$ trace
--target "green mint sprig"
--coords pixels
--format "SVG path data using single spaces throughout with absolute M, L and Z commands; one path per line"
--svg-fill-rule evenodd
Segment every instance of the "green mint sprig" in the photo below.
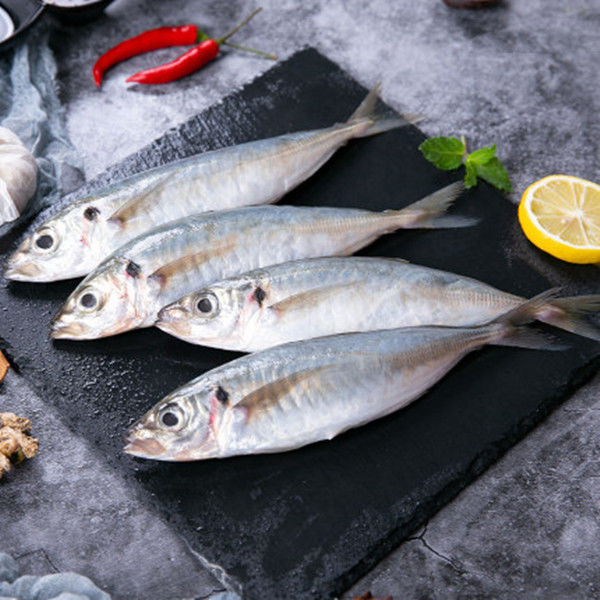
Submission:
M 436 137 L 425 140 L 419 147 L 424 157 L 438 168 L 444 170 L 454 170 L 464 165 L 466 171 L 464 181 L 466 188 L 471 188 L 477 185 L 478 178 L 483 179 L 498 189 L 505 192 L 512 192 L 512 187 L 508 175 L 501 161 L 495 155 L 497 146 L 484 147 L 468 154 L 464 136 L 460 139 L 453 137 Z

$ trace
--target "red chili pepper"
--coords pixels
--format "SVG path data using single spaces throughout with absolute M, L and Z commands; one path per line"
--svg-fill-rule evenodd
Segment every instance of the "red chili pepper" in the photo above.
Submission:
M 227 44 L 240 49 L 250 51 L 272 59 L 276 59 L 275 55 L 269 54 L 249 48 L 230 44 L 226 41 L 257 14 L 262 8 L 258 8 L 237 26 L 221 38 L 215 39 L 209 38 L 172 61 L 147 70 L 142 71 L 131 76 L 125 81 L 146 84 L 161 84 L 177 80 L 197 70 L 218 56 L 220 45 Z M 203 35 L 200 31 L 199 35 Z
M 137 73 L 126 79 L 126 82 L 135 82 L 145 84 L 158 84 L 167 83 L 181 78 L 199 69 L 207 63 L 216 58 L 219 52 L 219 43 L 212 39 L 208 39 L 199 44 L 172 61 Z
M 193 44 L 199 41 L 198 29 L 193 23 L 176 27 L 163 27 L 149 30 L 129 39 L 125 40 L 102 54 L 93 67 L 93 76 L 97 86 L 101 85 L 104 74 L 111 66 L 134 56 L 158 49 L 172 46 Z

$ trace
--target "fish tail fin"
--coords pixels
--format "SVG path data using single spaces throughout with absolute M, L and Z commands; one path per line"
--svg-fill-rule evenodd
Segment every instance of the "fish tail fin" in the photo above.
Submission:
M 558 351 L 568 349 L 568 347 L 547 335 L 526 327 L 526 325 L 538 319 L 538 314 L 541 308 L 548 305 L 549 300 L 555 297 L 557 289 L 551 289 L 536 296 L 529 300 L 525 301 L 517 307 L 505 313 L 490 323 L 492 337 L 489 343 L 494 345 Z
M 503 337 L 491 342 L 492 345 L 515 347 L 540 350 L 562 351 L 567 350 L 569 346 L 559 342 L 551 336 L 539 332 L 524 326 L 513 326 Z
M 464 188 L 462 181 L 458 181 L 443 188 L 413 203 L 402 209 L 394 211 L 388 211 L 398 217 L 403 228 L 454 228 L 471 226 L 477 223 L 479 219 L 461 216 L 448 215 L 444 214 L 449 208 L 457 197 L 463 192 Z
M 389 110 L 385 111 L 379 110 L 377 106 L 380 98 L 381 83 L 377 83 L 374 87 L 367 95 L 355 111 L 348 120 L 347 125 L 362 125 L 362 127 L 357 127 L 353 137 L 366 137 L 418 122 L 420 117 L 413 115 L 398 115 Z
M 583 317 L 584 313 L 600 312 L 600 295 L 582 295 L 576 296 L 552 299 L 544 306 L 540 307 L 537 319 L 552 326 L 598 341 L 600 341 L 600 328 Z

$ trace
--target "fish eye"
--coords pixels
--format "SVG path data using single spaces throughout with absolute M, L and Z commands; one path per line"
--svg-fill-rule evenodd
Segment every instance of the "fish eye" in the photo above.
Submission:
M 170 427 L 174 426 L 178 424 L 179 420 L 178 416 L 175 413 L 168 411 L 164 413 L 163 413 L 161 417 L 161 421 L 165 426 Z
M 91 309 L 97 306 L 98 300 L 94 293 L 88 291 L 80 297 L 79 302 L 80 306 L 85 309 Z
M 215 313 L 218 307 L 218 302 L 216 297 L 212 294 L 205 294 L 198 296 L 196 302 L 196 309 L 201 315 L 206 316 Z
M 45 250 L 49 250 L 53 246 L 55 241 L 53 236 L 48 233 L 44 233 L 38 237 L 35 241 L 35 245 L 36 245 L 38 249 Z
M 197 305 L 199 311 L 205 313 L 209 313 L 212 309 L 212 303 L 209 298 L 204 298 L 200 299 Z
M 168 403 L 158 415 L 159 424 L 170 429 L 181 428 L 184 424 L 185 420 L 185 414 L 181 407 L 174 403 Z

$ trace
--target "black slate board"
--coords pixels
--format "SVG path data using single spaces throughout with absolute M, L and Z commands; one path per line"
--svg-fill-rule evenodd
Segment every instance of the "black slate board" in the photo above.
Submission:
M 233 358 L 235 354 L 190 346 L 150 329 L 96 342 L 49 342 L 48 323 L 74 285 L 74 281 L 45 285 L 0 282 L 0 347 L 7 349 L 23 373 L 44 399 L 56 405 L 68 423 L 92 442 L 172 524 L 209 562 L 222 567 L 246 599 L 322 599 L 340 593 L 537 423 L 596 368 L 600 354 L 596 344 L 568 335 L 572 348 L 563 352 L 540 352 L 506 348 L 488 348 L 465 359 L 434 389 L 407 409 L 333 440 L 288 453 L 185 464 L 152 463 L 134 459 L 120 453 L 124 428 L 170 390 L 206 370 Z M 114 179 L 202 150 L 303 129 L 325 126 L 348 117 L 367 91 L 316 51 L 308 48 L 278 65 L 240 91 L 149 145 L 113 168 L 93 184 Z M 531 254 L 546 267 L 552 263 L 527 246 L 515 225 L 515 208 L 491 188 L 483 184 L 460 199 L 454 212 L 481 217 L 481 224 L 471 229 L 403 232 L 382 238 L 362 253 L 403 257 L 415 262 L 475 277 L 512 292 L 530 296 L 551 286 L 549 281 L 537 273 L 519 256 Z M 287 203 L 363 207 L 378 209 L 403 206 L 457 178 L 436 170 L 423 159 L 416 148 L 424 137 L 414 126 L 375 137 L 354 141 L 336 155 L 318 174 L 287 197 Z M 600 277 L 595 268 L 562 266 L 560 279 L 578 278 L 577 291 L 597 290 Z M 4 254 L 14 239 L 2 239 L 0 249 Z

